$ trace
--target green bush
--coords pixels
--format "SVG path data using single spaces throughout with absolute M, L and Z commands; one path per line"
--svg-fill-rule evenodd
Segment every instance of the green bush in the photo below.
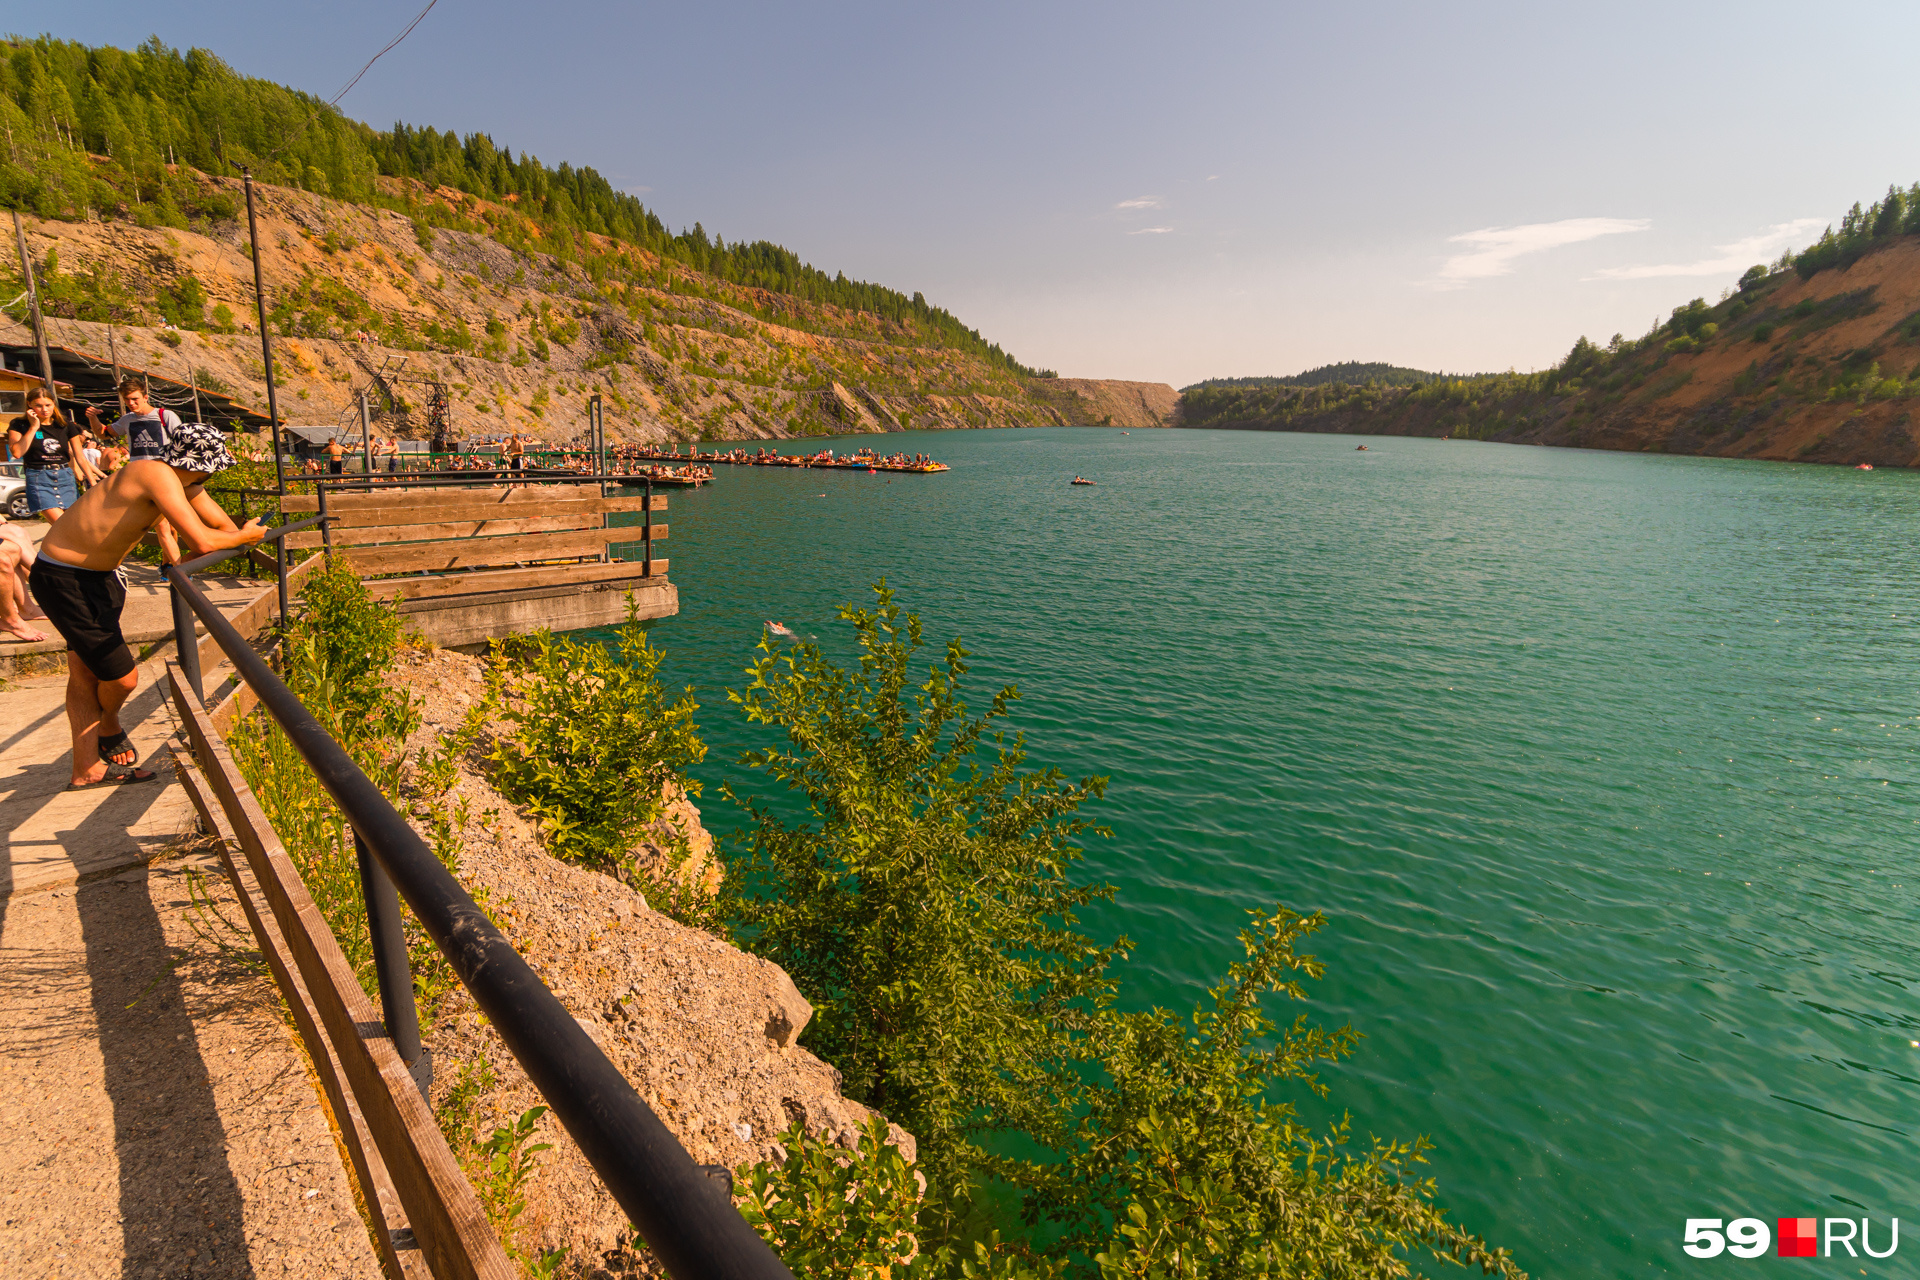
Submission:
M 914 1133 L 938 1194 L 964 1198 L 985 1135 L 1047 1127 L 1052 1072 L 1089 1020 L 1082 1006 L 1111 999 L 1105 967 L 1127 944 L 1102 949 L 1071 929 L 1077 911 L 1112 891 L 1074 885 L 1067 870 L 1082 854 L 1072 839 L 1090 827 L 1075 811 L 1105 788 L 1102 778 L 1068 784 L 1057 771 L 1026 772 L 1022 744 L 989 732 L 1018 693 L 1009 687 L 995 695 L 986 714 L 970 720 L 960 694 L 967 651 L 955 640 L 922 684 L 910 682 L 921 633 L 917 616 L 905 616 L 882 581 L 877 609 L 840 611 L 856 630 L 861 657 L 857 672 L 844 671 L 809 644 L 777 654 L 764 642 L 745 691 L 728 691 L 751 721 L 784 729 L 790 748 L 751 752 L 744 761 L 806 801 L 808 818 L 789 824 L 758 799 L 741 801 L 754 823 L 740 870 L 745 891 L 736 913 L 753 950 L 784 967 L 815 1007 L 806 1042 L 843 1073 L 848 1094 L 886 1113 Z
M 1775 331 L 1775 326 L 1771 323 L 1763 323 L 1756 326 L 1752 334 L 1752 340 L 1756 343 L 1764 343 L 1771 339 Z
M 1272 995 L 1305 998 L 1297 978 L 1320 976 L 1320 962 L 1292 948 L 1322 922 L 1275 907 L 1240 936 L 1246 955 L 1186 1021 L 1164 1011 L 1120 1013 L 1110 969 L 1131 944 L 1102 947 L 1076 930 L 1077 912 L 1112 890 L 1076 884 L 1069 874 L 1089 825 L 1077 810 L 1103 793 L 1104 781 L 1026 770 L 1023 743 L 994 730 L 1017 691 L 1001 689 L 984 715 L 970 718 L 960 696 L 968 653 L 956 640 L 921 682 L 913 680 L 922 628 L 880 582 L 876 609 L 841 608 L 859 643 L 858 669 L 836 667 L 811 644 L 776 653 L 764 642 L 746 690 L 728 692 L 754 722 L 784 729 L 788 745 L 749 753 L 743 761 L 799 795 L 806 817 L 790 822 L 760 801 L 741 800 L 753 820 L 739 852 L 737 922 L 748 947 L 784 966 L 817 1009 L 803 1041 L 843 1072 L 846 1094 L 889 1115 L 917 1136 L 928 1188 L 910 1227 L 924 1255 L 908 1275 L 975 1275 L 992 1202 L 1013 1198 L 1052 1263 L 1022 1262 L 1041 1275 L 1237 1280 L 1245 1275 L 1378 1280 L 1407 1276 L 1413 1253 L 1434 1254 L 1512 1279 L 1522 1276 L 1507 1254 L 1445 1221 L 1431 1181 L 1414 1178 L 1427 1144 L 1378 1140 L 1352 1150 L 1345 1122 L 1319 1133 L 1300 1123 L 1285 1091 L 1325 1093 L 1313 1070 L 1350 1052 L 1356 1034 L 1274 1022 L 1263 1006 Z M 821 1277 L 882 1275 L 909 1224 L 904 1169 L 886 1163 L 876 1123 L 857 1158 L 790 1132 L 788 1165 L 754 1169 L 750 1213 L 798 1270 Z M 847 1195 L 872 1201 L 873 1222 L 848 1222 Z M 1031 1245 L 997 1239 L 989 1254 L 1031 1258 Z
M 1670 354 L 1685 354 L 1697 351 L 1700 346 L 1699 340 L 1691 336 L 1681 336 L 1668 341 L 1663 349 Z
M 639 872 L 631 857 L 643 829 L 660 818 L 666 789 L 672 784 L 698 795 L 698 783 L 686 780 L 683 771 L 706 755 L 692 716 L 698 711 L 690 689 L 671 699 L 657 678 L 662 655 L 650 645 L 629 596 L 629 620 L 619 630 L 615 647 L 557 637 L 546 631 L 510 643 L 496 642 L 490 694 L 516 732 L 499 740 L 490 753 L 495 782 L 511 797 L 528 805 L 541 820 L 548 849 L 557 856 L 634 881 L 663 909 L 675 905 L 673 886 Z
M 735 1174 L 743 1188 L 740 1211 L 795 1274 L 819 1280 L 907 1280 L 955 1275 L 972 1280 L 1048 1280 L 1061 1274 L 1061 1264 L 1030 1264 L 1001 1248 L 996 1234 L 961 1251 L 943 1246 L 923 1247 L 919 1235 L 920 1184 L 912 1167 L 887 1140 L 886 1126 L 875 1117 L 864 1126 L 852 1151 L 809 1131 L 798 1121 L 777 1139 L 786 1152 L 784 1160 L 740 1167 Z
M 1185 1021 L 1164 1010 L 1107 1017 L 1085 1049 L 1084 1085 L 1075 1093 L 1071 1142 L 1053 1144 L 1066 1160 L 1050 1169 L 1036 1165 L 1025 1214 L 1065 1229 L 1057 1247 L 1079 1258 L 1091 1254 L 1102 1280 L 1184 1277 L 1235 1280 L 1245 1277 L 1401 1277 L 1409 1254 L 1422 1251 L 1510 1279 L 1523 1276 L 1508 1254 L 1446 1221 L 1431 1180 L 1412 1177 L 1430 1145 L 1375 1138 L 1353 1150 L 1347 1119 L 1320 1134 L 1300 1123 L 1291 1104 L 1274 1100 L 1284 1085 L 1326 1094 L 1314 1066 L 1347 1056 L 1358 1037 L 1349 1027 L 1328 1034 L 1299 1019 L 1280 1026 L 1261 1008 L 1267 994 L 1306 998 L 1294 974 L 1319 978 L 1321 963 L 1294 951 L 1294 943 L 1320 927 L 1323 920 L 1280 909 L 1252 913 L 1253 925 L 1239 936 L 1246 955 Z
M 400 646 L 401 619 L 394 610 L 371 600 L 353 569 L 338 559 L 309 574 L 303 586 L 306 610 L 282 638 L 282 671 L 291 690 L 397 807 L 407 807 L 407 760 L 400 746 L 419 723 L 419 711 L 411 696 L 386 683 Z M 351 831 L 294 746 L 264 710 L 243 719 L 228 739 L 236 761 L 364 988 L 376 990 L 364 901 Z M 428 1028 L 456 981 L 447 962 L 409 913 L 405 927 L 422 1026 Z M 452 868 L 458 864 L 450 832 L 443 823 L 434 835 L 435 852 Z M 431 797 L 417 814 L 433 826 Z
M 194 274 L 184 273 L 169 285 L 161 287 L 156 294 L 156 302 L 162 318 L 167 322 L 187 328 L 196 329 L 205 327 L 205 312 L 207 297 L 204 287 Z

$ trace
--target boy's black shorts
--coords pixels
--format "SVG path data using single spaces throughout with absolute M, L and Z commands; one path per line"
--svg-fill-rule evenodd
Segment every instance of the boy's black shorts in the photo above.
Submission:
M 101 681 L 119 680 L 133 670 L 136 663 L 120 629 L 126 591 L 115 572 L 91 570 L 70 566 L 41 555 L 32 564 L 29 580 L 31 593 L 76 657 Z

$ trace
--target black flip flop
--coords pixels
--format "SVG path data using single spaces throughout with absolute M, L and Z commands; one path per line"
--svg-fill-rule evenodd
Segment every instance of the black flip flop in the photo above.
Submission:
M 128 734 L 124 730 L 111 734 L 102 734 L 99 739 L 98 753 L 104 761 L 111 756 L 123 753 L 134 752 L 137 760 L 137 750 L 131 742 Z
M 95 782 L 83 784 L 70 783 L 63 789 L 69 791 L 85 791 L 113 785 L 129 783 L 136 784 L 150 782 L 158 779 L 160 775 L 155 771 L 144 771 L 137 769 L 132 769 L 122 773 L 115 773 L 110 770 L 103 778 Z

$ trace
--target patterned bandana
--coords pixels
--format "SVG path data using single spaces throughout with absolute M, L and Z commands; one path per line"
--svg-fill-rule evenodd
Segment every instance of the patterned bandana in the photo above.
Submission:
M 168 435 L 163 460 L 173 467 L 212 475 L 233 466 L 235 461 L 218 429 L 203 423 L 183 423 Z

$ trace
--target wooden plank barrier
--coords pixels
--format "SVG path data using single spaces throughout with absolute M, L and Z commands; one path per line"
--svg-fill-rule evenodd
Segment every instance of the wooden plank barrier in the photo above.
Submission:
M 514 506 L 533 503 L 544 507 L 575 501 L 641 501 L 637 498 L 621 499 L 581 498 L 579 485 L 524 485 L 516 487 L 425 487 L 369 492 L 336 492 L 329 495 L 328 513 L 343 516 L 390 506 L 423 516 L 435 514 L 439 509 L 463 505 Z M 281 512 L 289 514 L 317 514 L 318 496 L 307 494 L 288 494 L 279 499 Z M 665 502 L 663 497 L 656 495 L 656 504 Z M 637 488 L 640 482 L 637 478 L 631 483 Z
M 430 1280 L 431 1275 L 414 1240 L 404 1210 L 356 1101 L 343 1089 L 340 1063 L 317 1020 L 304 982 L 289 960 L 285 944 L 233 832 L 185 742 L 175 739 L 169 746 L 177 776 L 215 844 L 244 913 L 319 1078 L 362 1189 L 362 1199 L 375 1218 L 373 1236 L 389 1280 Z
M 188 689 L 177 666 L 169 665 L 169 685 L 198 770 L 194 783 L 204 780 L 253 878 L 250 887 L 267 908 L 255 930 L 265 952 L 271 943 L 281 948 L 287 981 L 281 988 L 292 1009 L 300 999 L 313 1017 L 299 1025 L 317 1069 L 337 1067 L 342 1089 L 338 1117 L 344 1134 L 349 1125 L 348 1099 L 355 1105 L 434 1280 L 515 1280 L 517 1272 L 492 1232 L 468 1182 L 446 1144 L 423 1097 L 385 1031 L 381 1013 L 364 992 L 315 903 L 203 708 Z M 378 1212 L 380 1188 L 370 1166 L 354 1161 L 370 1211 Z M 217 833 L 215 805 L 208 803 L 203 815 Z M 263 927 L 270 916 L 279 936 L 271 941 Z M 303 990 L 290 987 L 296 973 Z
M 420 520 L 446 521 L 515 519 L 544 514 L 588 515 L 642 512 L 649 509 L 644 497 L 561 497 L 539 504 L 534 510 L 521 503 L 506 505 L 489 499 L 475 499 L 469 494 L 464 502 L 424 505 L 404 501 L 406 495 L 380 495 L 387 500 L 380 505 L 335 512 L 330 504 L 330 514 L 337 516 L 335 530 Z M 651 511 L 667 510 L 667 496 L 653 495 Z
M 388 544 L 371 548 L 357 547 L 338 549 L 363 576 L 400 572 L 432 572 L 529 564 L 544 561 L 598 556 L 603 547 L 611 543 L 637 541 L 634 529 L 593 529 L 563 534 L 535 534 L 490 538 L 460 538 L 434 542 Z M 654 525 L 652 535 L 657 542 L 666 535 L 667 525 Z M 640 576 L 637 564 L 628 576 Z
M 524 590 L 545 587 L 589 585 L 593 583 L 630 580 L 637 576 L 637 561 L 597 562 L 593 561 L 552 567 L 450 574 L 378 578 L 364 583 L 371 597 L 391 601 L 437 598 L 483 592 Z M 668 560 L 657 556 L 652 561 L 653 575 L 663 578 L 668 570 Z
M 666 496 L 606 497 L 573 486 L 534 485 L 517 487 L 414 488 L 392 491 L 329 493 L 330 537 L 311 529 L 287 537 L 289 548 L 308 549 L 330 543 L 383 599 L 409 600 L 566 586 L 583 587 L 643 576 L 636 561 L 609 561 L 606 550 L 611 544 L 642 542 L 644 526 L 609 527 L 614 514 L 666 511 Z M 281 499 L 282 512 L 293 515 L 316 511 L 316 495 L 289 495 Z M 650 527 L 653 540 L 667 539 L 670 528 L 664 522 Z M 665 578 L 666 560 L 652 561 L 652 576 Z M 413 575 L 397 584 L 386 575 Z M 528 577 L 535 565 L 549 566 Z

